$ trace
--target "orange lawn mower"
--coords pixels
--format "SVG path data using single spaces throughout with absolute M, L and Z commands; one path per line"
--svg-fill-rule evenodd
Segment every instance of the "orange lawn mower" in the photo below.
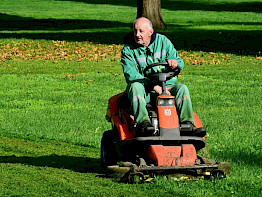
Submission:
M 130 105 L 126 93 L 123 92 L 114 96 L 109 99 L 108 108 L 106 117 L 112 123 L 112 130 L 104 131 L 101 142 L 101 159 L 102 165 L 108 169 L 110 173 L 119 175 L 122 181 L 130 183 L 141 183 L 150 181 L 159 175 L 163 175 L 167 177 L 172 177 L 177 180 L 184 179 L 209 178 L 214 178 L 221 179 L 226 177 L 226 173 L 230 172 L 230 164 L 225 162 L 217 162 L 211 159 L 204 158 L 196 153 L 206 146 L 205 137 L 201 137 L 193 135 L 193 129 L 192 125 L 186 124 L 180 124 L 175 105 L 175 97 L 170 95 L 165 92 L 166 88 L 166 81 L 178 75 L 180 71 L 179 68 L 171 69 L 167 63 L 156 63 L 146 67 L 144 73 L 146 77 L 152 81 L 160 82 L 163 90 L 161 95 L 155 96 L 157 98 L 152 100 L 147 106 L 148 113 L 154 128 L 154 135 L 146 136 L 135 136 L 135 124 Z M 203 130 L 204 128 L 198 116 L 193 112 L 195 127 Z M 165 67 L 161 73 L 152 72 L 153 68 L 161 66 Z M 151 68 L 151 73 L 147 73 Z M 151 98 L 154 98 L 153 94 Z

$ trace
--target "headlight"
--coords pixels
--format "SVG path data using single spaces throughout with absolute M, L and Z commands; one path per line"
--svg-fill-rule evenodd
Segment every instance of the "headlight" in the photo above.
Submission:
M 158 106 L 174 106 L 174 99 L 158 99 Z
M 168 99 L 168 105 L 174 105 L 174 100 L 172 99 Z
M 158 101 L 158 105 L 164 105 L 164 99 L 159 99 Z

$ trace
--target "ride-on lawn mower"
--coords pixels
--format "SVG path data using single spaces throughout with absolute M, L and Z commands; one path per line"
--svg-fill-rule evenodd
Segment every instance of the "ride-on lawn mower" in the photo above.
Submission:
M 207 159 L 201 156 L 197 155 L 197 151 L 205 147 L 206 144 L 204 136 L 199 137 L 194 135 L 192 126 L 185 124 L 180 124 L 175 105 L 175 97 L 166 93 L 166 81 L 179 74 L 179 68 L 171 69 L 167 63 L 158 63 L 147 66 L 144 72 L 145 76 L 152 81 L 156 81 L 161 84 L 163 93 L 157 96 L 157 99 L 151 99 L 151 102 L 147 106 L 148 113 L 154 128 L 154 132 L 149 136 L 139 136 L 135 135 L 136 131 L 133 115 L 127 96 L 125 92 L 116 95 L 110 98 L 106 117 L 112 124 L 112 129 L 104 132 L 101 142 L 101 164 L 112 172 L 121 174 L 122 180 L 131 183 L 141 183 L 152 179 L 157 175 L 169 175 L 168 177 L 176 175 L 181 178 L 195 177 L 210 178 L 212 177 L 220 179 L 225 177 L 230 168 L 229 163 L 222 162 L 218 163 L 211 159 Z M 196 128 L 204 128 L 198 116 L 194 112 L 194 123 Z M 153 72 L 153 69 L 160 66 L 165 67 L 161 73 Z

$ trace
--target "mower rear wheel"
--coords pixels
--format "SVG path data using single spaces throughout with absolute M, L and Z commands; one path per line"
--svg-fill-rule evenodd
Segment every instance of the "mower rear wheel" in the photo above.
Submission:
M 103 134 L 101 141 L 100 151 L 101 161 L 102 166 L 105 167 L 116 164 L 116 153 L 114 149 L 113 138 L 113 131 L 111 130 L 107 130 L 109 131 L 105 131 Z

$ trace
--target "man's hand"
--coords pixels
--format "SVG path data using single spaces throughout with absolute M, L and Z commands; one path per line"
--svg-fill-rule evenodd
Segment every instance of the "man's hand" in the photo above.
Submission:
M 153 90 L 158 94 L 160 95 L 162 93 L 162 89 L 159 85 L 155 85 L 157 86 L 154 86 Z
M 153 90 L 159 95 L 162 94 L 162 89 L 159 85 L 155 85 L 157 86 L 154 86 Z M 166 89 L 166 93 L 169 95 L 170 95 L 172 94 L 168 91 L 172 88 L 171 87 L 167 87 Z
M 171 59 L 167 60 L 167 61 L 169 65 L 172 69 L 176 68 L 178 65 L 177 61 L 173 59 Z

